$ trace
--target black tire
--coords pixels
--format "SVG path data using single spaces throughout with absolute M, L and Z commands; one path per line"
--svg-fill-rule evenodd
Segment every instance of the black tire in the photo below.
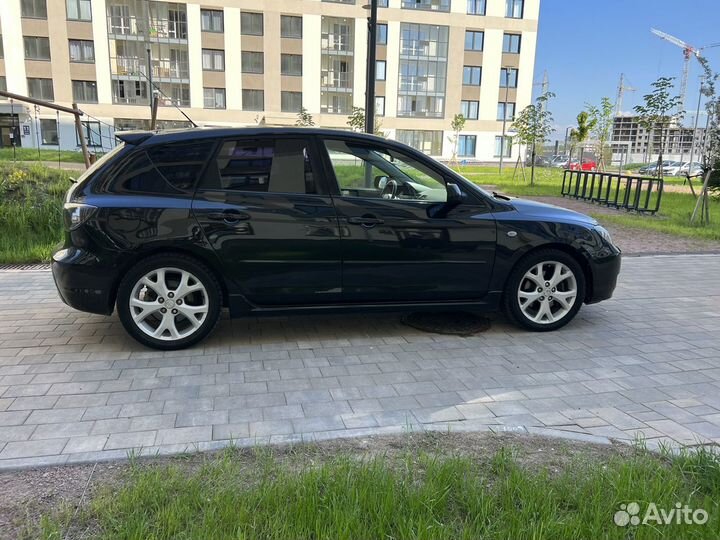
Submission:
M 512 270 L 506 284 L 504 294 L 504 310 L 508 317 L 517 325 L 525 329 L 542 332 L 556 330 L 568 324 L 575 316 L 584 302 L 586 287 L 584 272 L 575 258 L 561 250 L 553 249 L 543 249 L 528 255 L 520 260 Z M 521 307 L 518 292 L 525 275 L 531 269 L 542 262 L 558 262 L 564 265 L 572 272 L 575 279 L 577 293 L 574 299 L 574 303 L 567 313 L 558 320 L 551 322 L 540 323 L 532 320 L 526 316 Z
M 125 329 L 135 340 L 148 347 L 161 350 L 176 350 L 189 347 L 203 340 L 214 329 L 218 322 L 222 303 L 222 290 L 213 272 L 202 263 L 192 257 L 180 254 L 160 254 L 143 259 L 130 269 L 120 283 L 117 296 L 117 308 L 119 317 Z M 203 322 L 189 335 L 175 339 L 170 338 L 160 339 L 153 337 L 143 331 L 133 320 L 130 304 L 131 296 L 135 287 L 142 278 L 152 271 L 163 268 L 171 268 L 189 272 L 204 288 L 207 299 L 208 310 Z M 179 320 L 183 322 L 182 315 Z

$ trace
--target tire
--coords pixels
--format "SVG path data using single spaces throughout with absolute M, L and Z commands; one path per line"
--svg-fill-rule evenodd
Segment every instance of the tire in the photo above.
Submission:
M 551 331 L 563 327 L 573 319 L 581 307 L 585 297 L 586 286 L 584 273 L 579 263 L 570 255 L 557 249 L 545 249 L 530 254 L 519 261 L 513 269 L 506 283 L 504 294 L 504 303 L 505 311 L 509 318 L 519 326 L 532 331 Z M 559 267 L 561 274 L 554 274 Z M 538 276 L 542 271 L 542 279 Z
M 203 264 L 191 257 L 178 254 L 166 255 L 160 254 L 142 260 L 129 270 L 119 285 L 117 297 L 117 308 L 120 320 L 128 333 L 142 345 L 161 350 L 175 350 L 189 347 L 201 341 L 215 328 L 220 315 L 222 295 L 221 288 L 214 274 Z

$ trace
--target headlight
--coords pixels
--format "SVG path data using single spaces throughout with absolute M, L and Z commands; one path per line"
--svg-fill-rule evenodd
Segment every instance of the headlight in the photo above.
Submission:
M 603 227 L 599 225 L 598 225 L 594 227 L 594 229 L 600 236 L 610 244 L 613 245 L 612 237 L 611 236 L 609 232 Z

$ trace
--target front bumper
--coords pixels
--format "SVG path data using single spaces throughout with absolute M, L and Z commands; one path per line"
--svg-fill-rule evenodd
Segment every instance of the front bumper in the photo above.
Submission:
M 98 314 L 109 315 L 113 312 L 114 296 L 114 285 L 117 279 L 116 270 L 101 263 L 97 257 L 83 250 L 72 247 L 58 250 L 53 254 L 52 271 L 56 287 L 61 298 L 67 305 L 81 311 Z
M 590 293 L 586 299 L 586 304 L 593 304 L 611 298 L 616 287 L 618 277 L 621 267 L 621 252 L 617 247 L 612 252 L 607 254 L 606 256 L 594 258 L 590 260 L 592 280 L 591 289 Z

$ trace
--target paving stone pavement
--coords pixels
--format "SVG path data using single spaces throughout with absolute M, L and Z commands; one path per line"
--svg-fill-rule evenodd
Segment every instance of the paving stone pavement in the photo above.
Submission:
M 645 438 L 652 448 L 667 442 L 675 444 L 720 443 L 720 255 L 687 255 L 626 258 L 614 300 L 583 307 L 577 319 L 563 330 L 545 334 L 520 331 L 498 317 L 489 331 L 470 338 L 427 334 L 402 326 L 399 315 L 375 314 L 224 320 L 209 340 L 194 349 L 164 353 L 143 348 L 127 337 L 117 318 L 82 314 L 61 304 L 48 272 L 0 272 L 0 469 L 124 458 L 130 453 L 163 454 L 219 448 L 232 441 L 243 445 L 429 429 L 474 430 L 488 429 L 539 432 L 596 440 Z

